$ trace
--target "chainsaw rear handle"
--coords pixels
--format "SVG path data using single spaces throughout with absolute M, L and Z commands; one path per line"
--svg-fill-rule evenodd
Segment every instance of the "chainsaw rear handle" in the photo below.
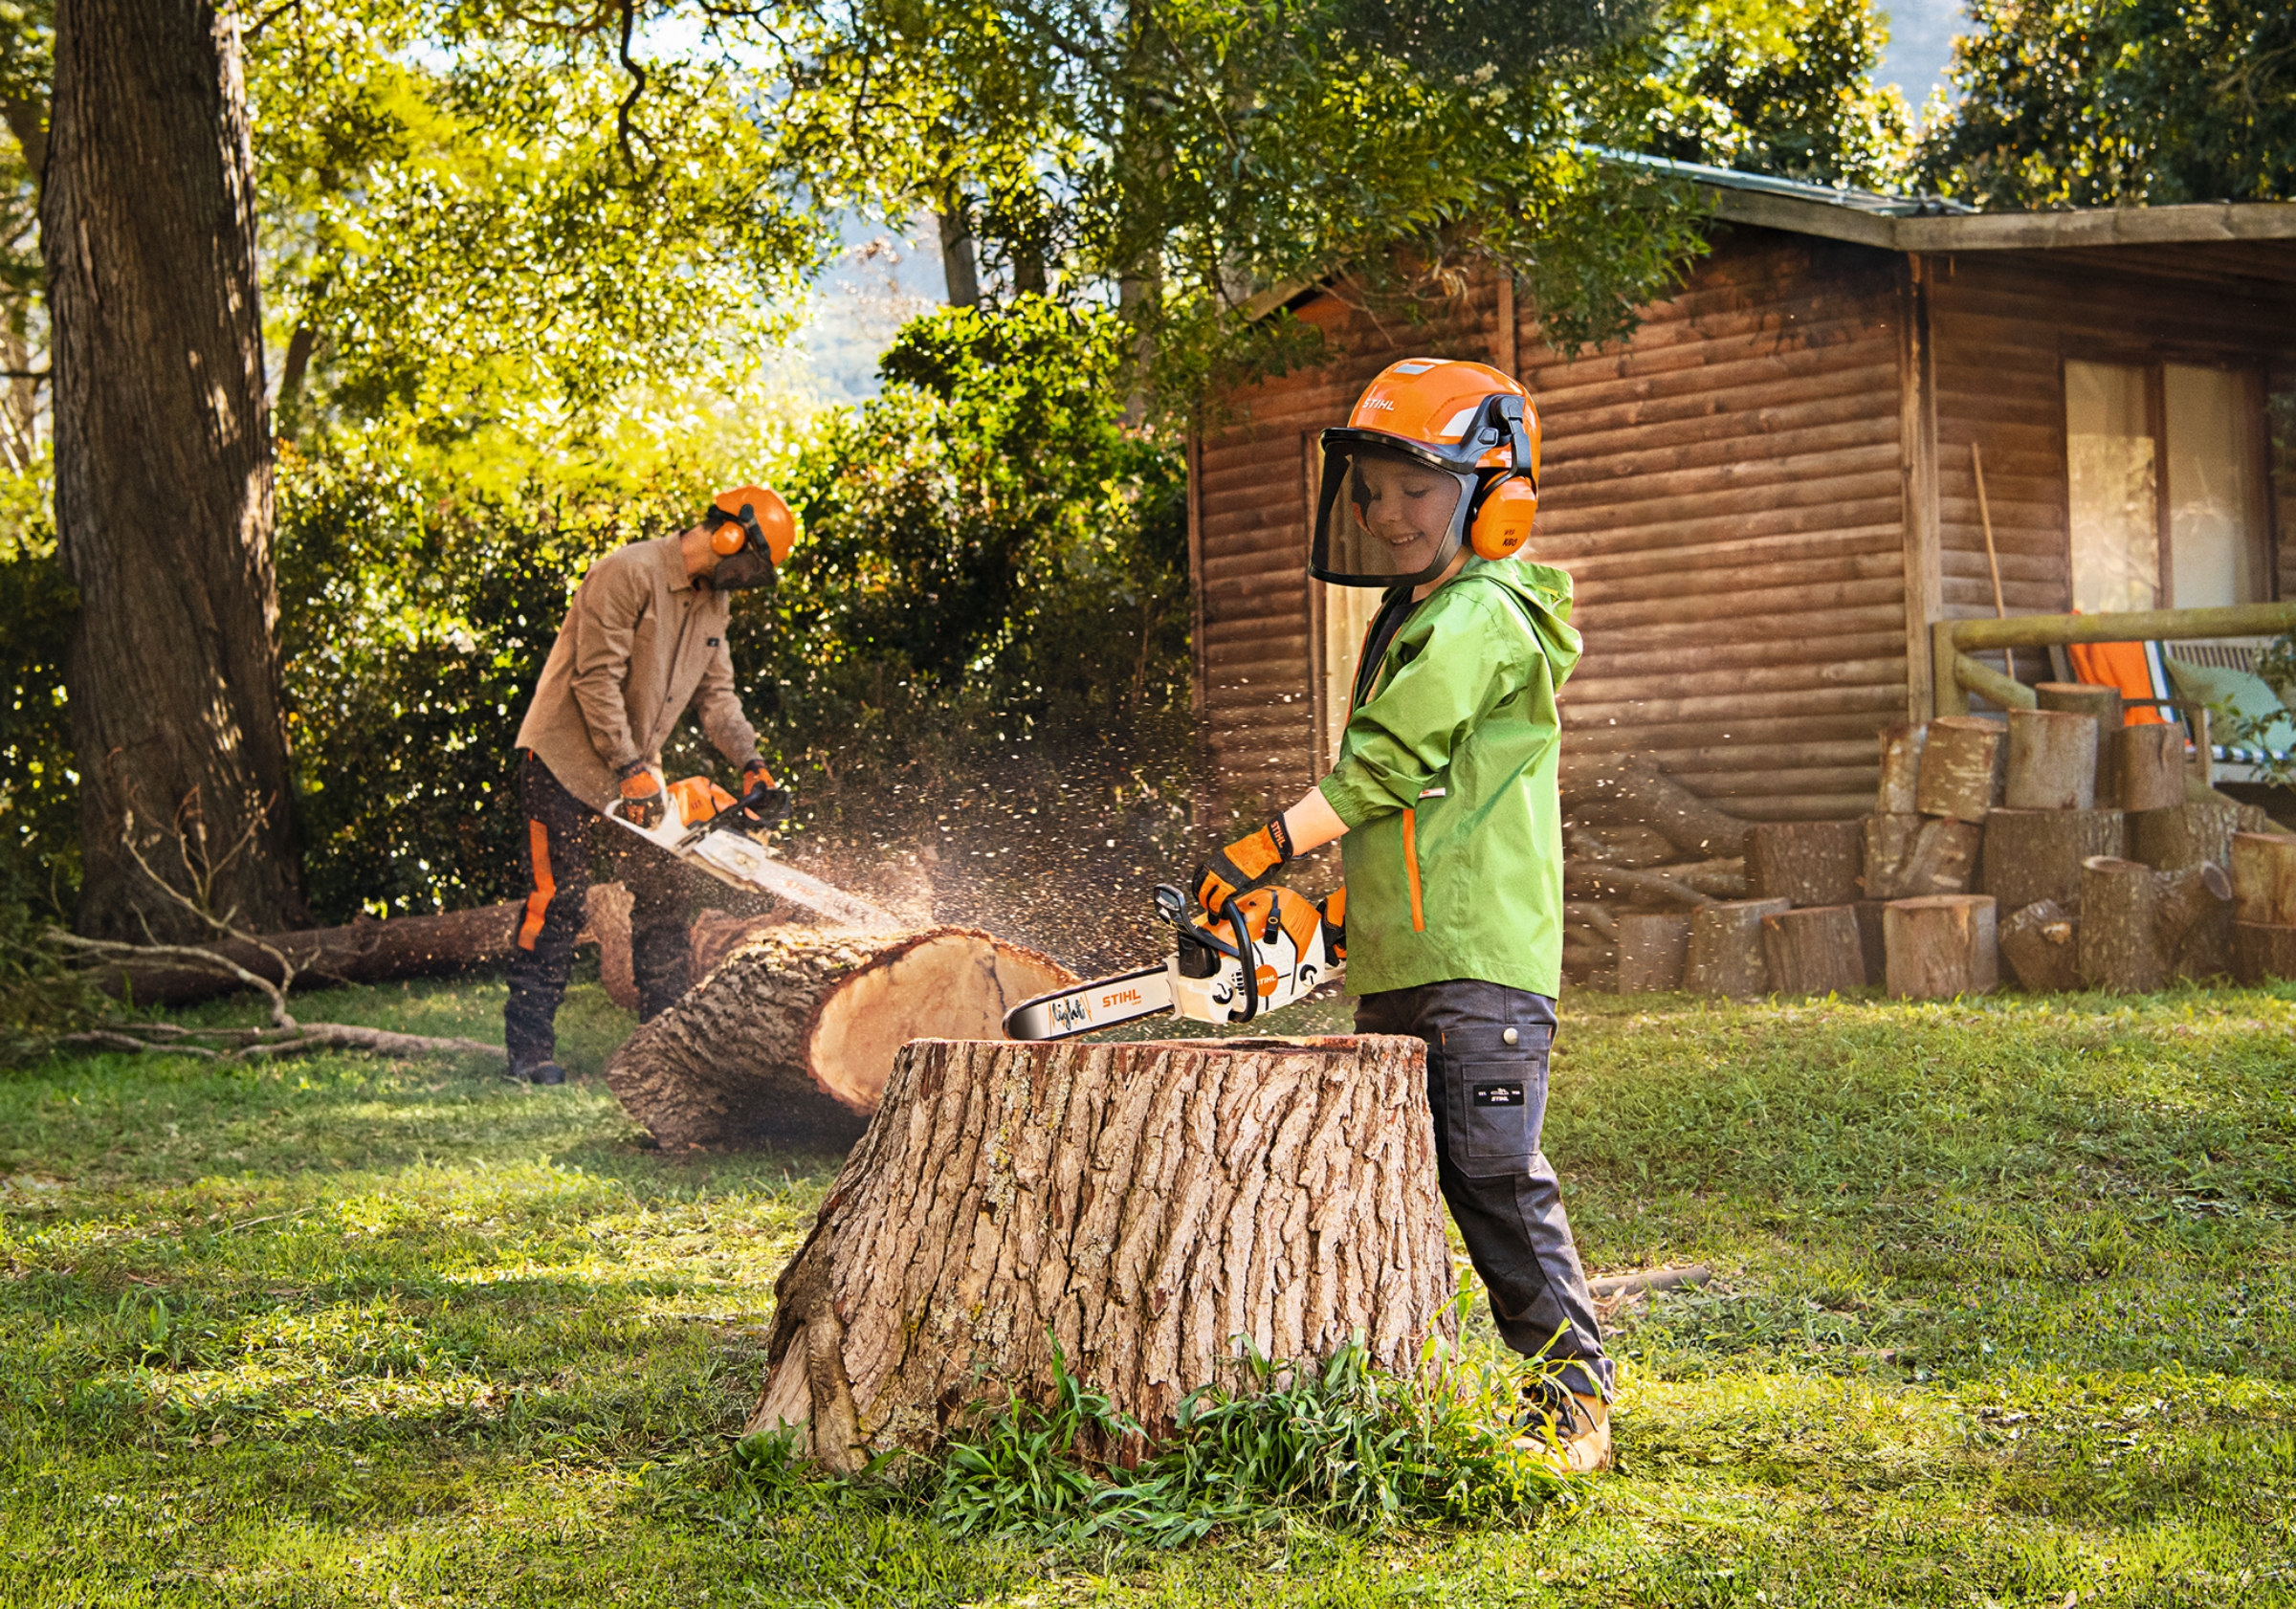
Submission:
M 1236 895 L 1229 895 L 1216 915 L 1227 924 L 1235 941 L 1224 941 L 1207 929 L 1186 919 L 1186 895 L 1173 885 L 1157 885 L 1153 893 L 1157 914 L 1175 928 L 1181 945 L 1179 963 L 1181 977 L 1207 978 L 1219 971 L 1214 954 L 1240 961 L 1245 1003 L 1243 1017 L 1232 1020 L 1248 1023 L 1256 1017 L 1259 999 L 1256 950 Z M 1276 928 L 1276 907 L 1270 903 L 1269 938 Z

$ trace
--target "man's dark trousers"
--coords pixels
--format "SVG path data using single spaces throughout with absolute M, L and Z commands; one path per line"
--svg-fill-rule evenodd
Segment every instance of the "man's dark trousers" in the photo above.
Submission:
M 1552 999 L 1487 981 L 1453 981 L 1362 996 L 1355 1012 L 1358 1032 L 1418 1036 L 1427 1044 L 1427 1090 L 1433 1114 L 1441 1190 L 1490 1300 L 1500 1336 L 1513 1352 L 1556 1360 L 1563 1386 L 1584 1395 L 1611 1396 L 1615 1367 L 1603 1354 L 1600 1327 L 1563 1207 L 1556 1175 L 1540 1151 L 1550 1047 L 1556 1023 Z
M 513 1063 L 535 1064 L 555 1058 L 554 1020 L 567 982 L 575 939 L 585 921 L 593 827 L 623 835 L 569 792 L 531 751 L 521 751 L 519 796 L 527 824 L 526 860 L 530 889 L 507 971 L 509 991 L 505 1011 L 506 1047 Z M 688 888 L 676 861 L 632 843 L 629 852 L 612 844 L 632 896 L 631 948 L 642 1020 L 651 1020 L 682 996 L 689 986 Z

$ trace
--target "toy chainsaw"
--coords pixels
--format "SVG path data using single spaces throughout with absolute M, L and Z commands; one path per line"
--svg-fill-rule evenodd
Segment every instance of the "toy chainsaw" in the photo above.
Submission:
M 761 784 L 740 800 L 698 776 L 668 786 L 670 808 L 656 827 L 649 830 L 623 815 L 619 801 L 605 812 L 607 818 L 665 852 L 736 888 L 767 894 L 802 907 L 838 924 L 868 930 L 897 931 L 898 919 L 874 905 L 812 877 L 771 856 L 767 847 L 772 827 L 780 816 L 773 808 L 775 791 Z
M 1011 1040 L 1042 1041 L 1066 1039 L 1159 1012 L 1213 1024 L 1244 1024 L 1295 1002 L 1344 974 L 1344 887 L 1318 904 L 1281 887 L 1264 889 L 1226 900 L 1218 912 L 1188 919 L 1186 898 L 1177 888 L 1161 884 L 1155 890 L 1156 914 L 1176 930 L 1176 952 L 1162 964 L 1102 979 L 1023 1002 L 1006 1014 L 1003 1026 Z

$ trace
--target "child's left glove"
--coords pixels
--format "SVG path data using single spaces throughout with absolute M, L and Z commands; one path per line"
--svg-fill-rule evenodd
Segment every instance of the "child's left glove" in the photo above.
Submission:
M 1196 871 L 1195 882 L 1198 902 L 1206 913 L 1217 914 L 1229 899 L 1265 886 L 1292 857 L 1291 838 L 1280 814 L 1259 830 L 1225 847 Z

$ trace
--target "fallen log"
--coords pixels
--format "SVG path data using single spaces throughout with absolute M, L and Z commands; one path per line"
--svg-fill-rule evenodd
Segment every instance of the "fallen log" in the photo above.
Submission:
M 973 929 L 943 927 L 894 937 L 828 932 L 791 925 L 772 931 L 733 954 L 673 1006 L 639 1028 L 607 1064 L 607 1079 L 626 1111 L 666 1147 L 777 1144 L 843 1147 L 864 1132 L 900 1046 L 919 1037 L 1001 1038 L 1004 1014 L 1025 999 L 1075 982 L 1074 975 L 1044 956 Z
M 454 912 L 377 919 L 364 915 L 346 925 L 261 936 L 256 939 L 227 939 L 196 946 L 275 984 L 283 981 L 279 966 L 264 946 L 278 950 L 298 971 L 298 985 L 324 982 L 364 983 L 452 973 L 507 959 L 524 906 L 515 901 Z M 229 993 L 245 986 L 223 971 L 188 965 L 106 962 L 91 971 L 98 988 L 140 1005 L 179 1005 Z
M 1645 757 L 1634 754 L 1590 753 L 1565 744 L 1558 776 L 1562 804 L 1568 811 L 1587 811 L 1596 822 L 1616 821 L 1654 827 L 1684 852 L 1724 858 L 1743 855 L 1747 822 L 1724 812 L 1666 776 Z
M 1409 1373 L 1431 1338 L 1453 1336 L 1453 1273 L 1441 1207 L 1422 1042 L 1404 1037 L 1083 1044 L 917 1041 L 899 1052 L 877 1117 L 834 1181 L 806 1242 L 780 1275 L 763 1390 L 748 1422 L 749 1434 L 794 1426 L 813 1462 L 845 1472 L 894 1449 L 932 1452 L 976 1400 L 1053 1400 L 1056 1346 L 1071 1376 L 1093 1383 L 1156 1439 L 1169 1434 L 1181 1398 L 1218 1376 L 1245 1341 L 1268 1357 L 1318 1359 L 1359 1335 L 1376 1364 Z
M 1708 902 L 1711 896 L 1665 872 L 1637 871 L 1584 861 L 1565 861 L 1564 884 L 1567 896 L 1590 901 L 1607 899 L 1624 901 L 1656 897 L 1694 908 Z
M 1892 999 L 1932 999 L 1991 992 L 1998 984 L 1997 902 L 1988 895 L 1954 894 L 1919 897 L 1890 902 L 1884 908 L 1887 992 Z

